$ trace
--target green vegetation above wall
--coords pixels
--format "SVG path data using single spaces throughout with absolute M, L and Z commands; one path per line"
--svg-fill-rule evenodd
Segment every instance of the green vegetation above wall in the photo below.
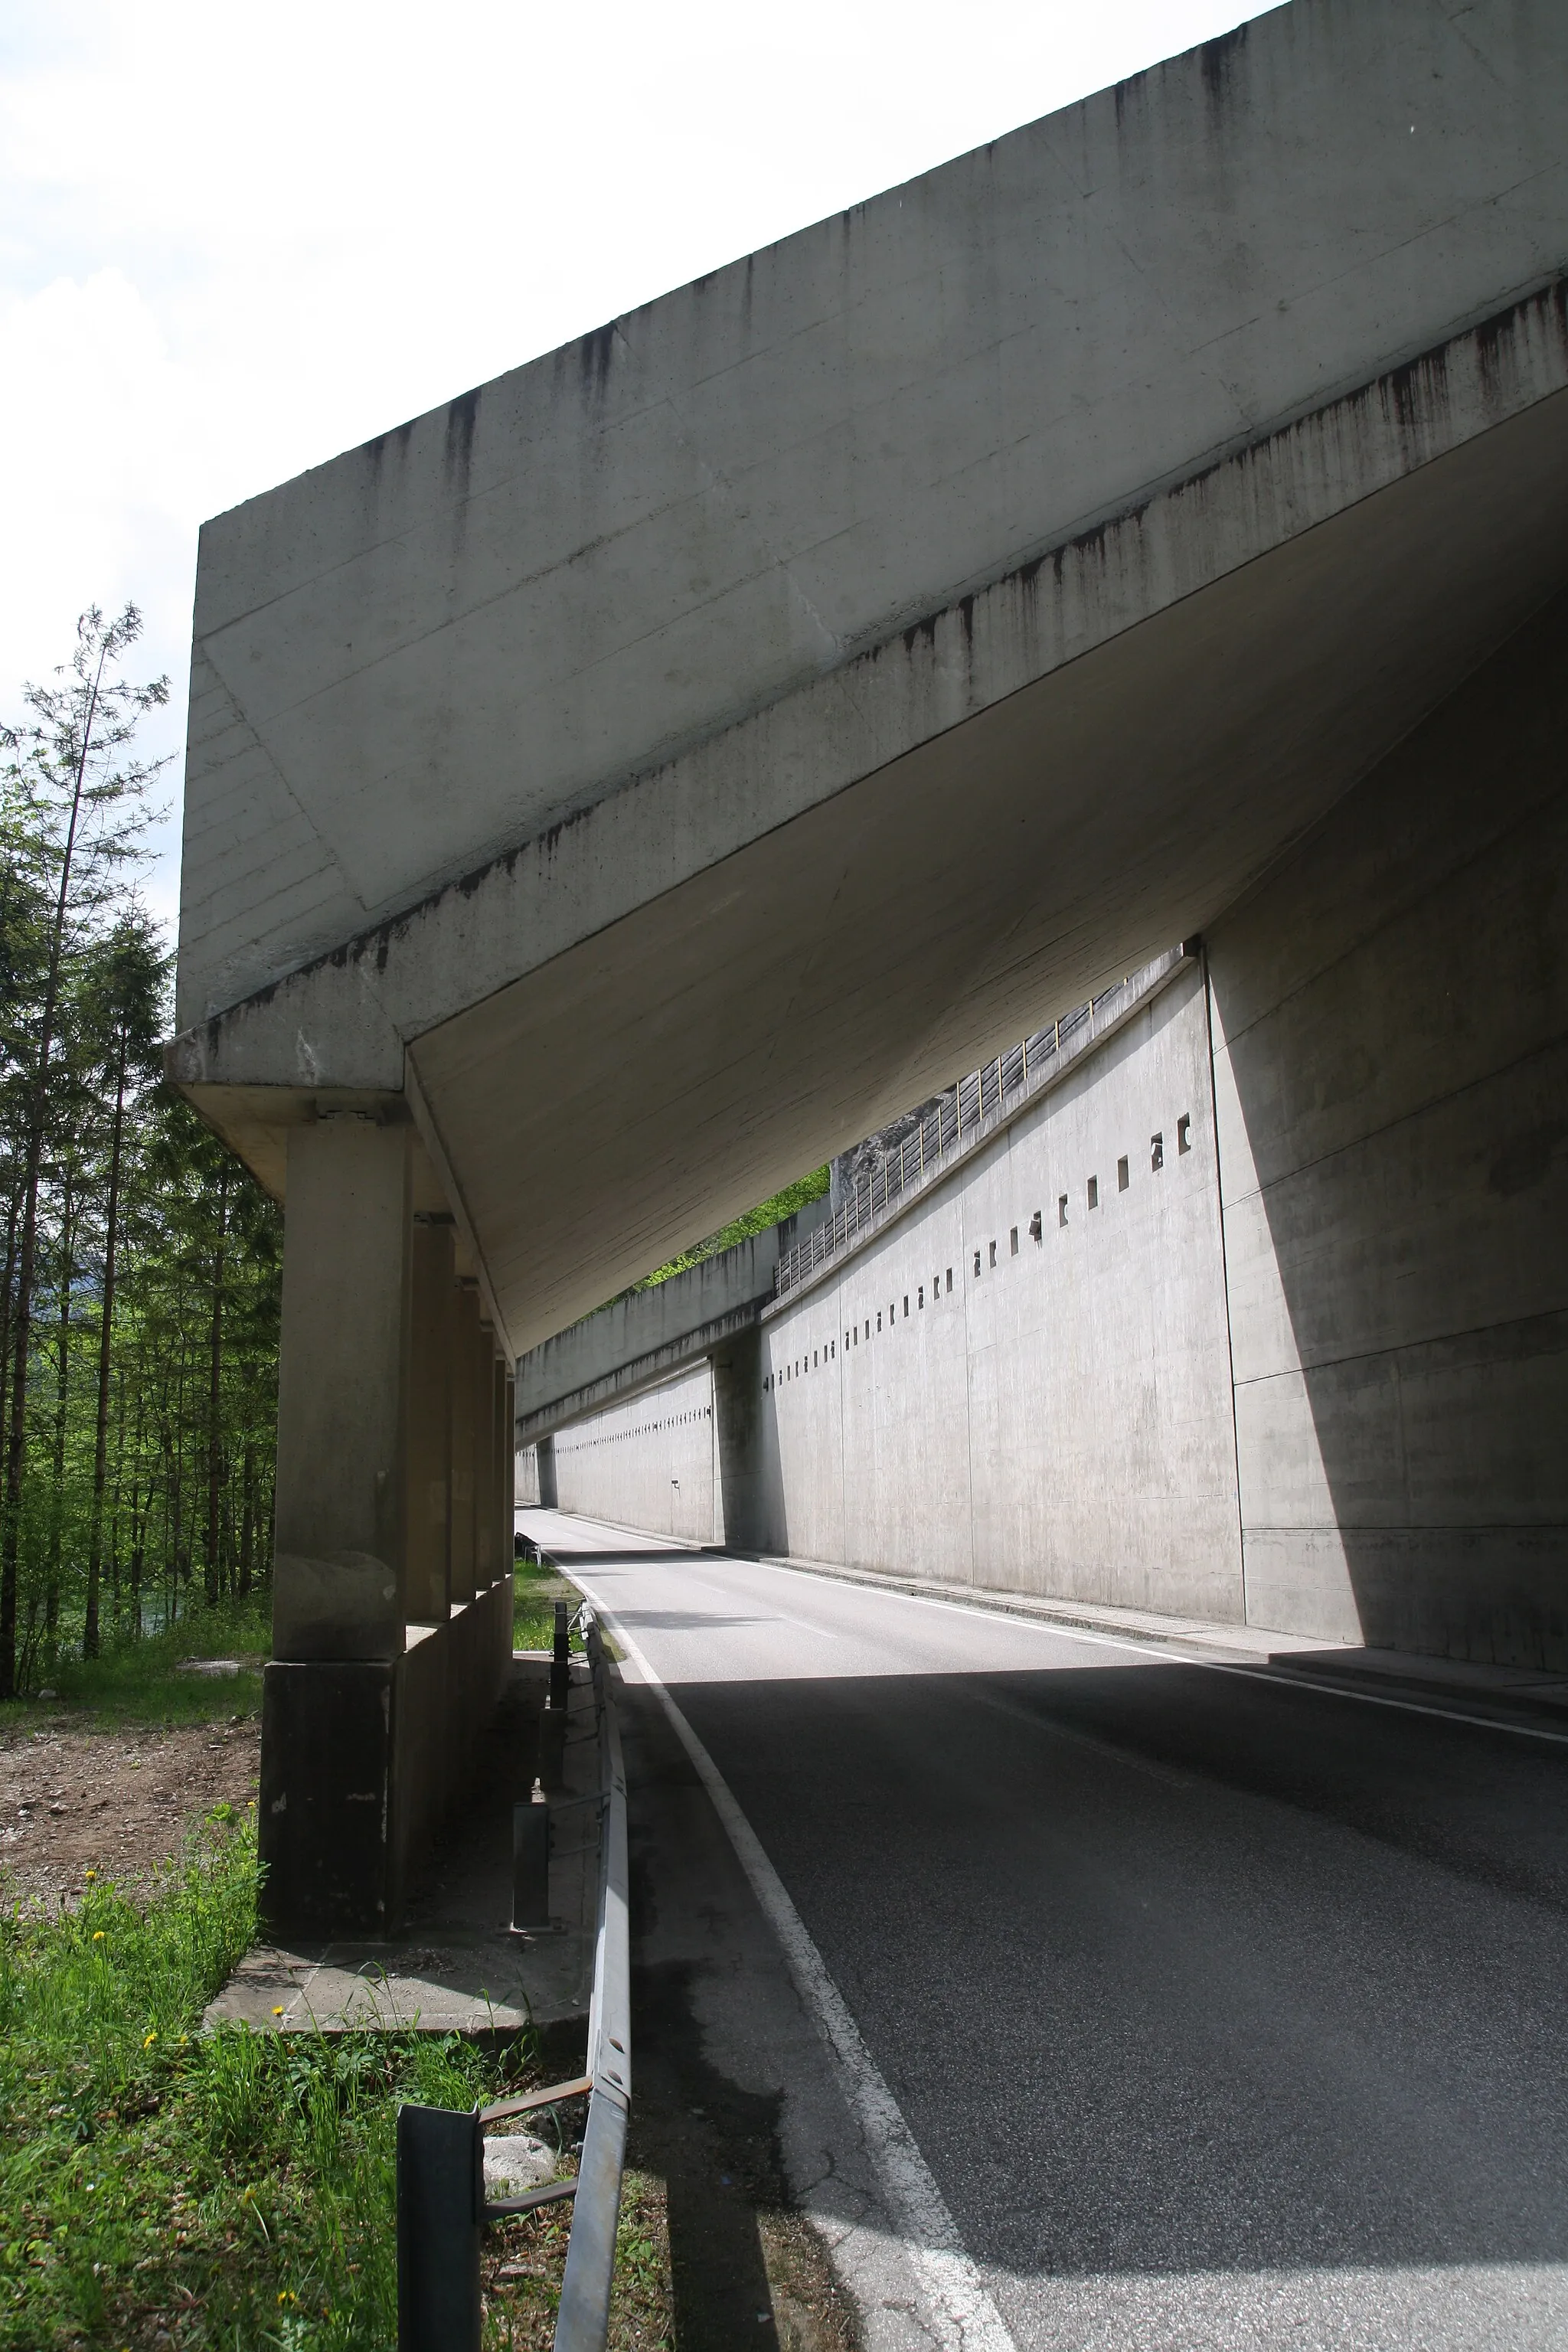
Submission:
M 658 1285 L 773 1226 L 828 1192 L 830 1169 L 825 1164 L 693 1245 L 634 1285 L 626 1295 Z

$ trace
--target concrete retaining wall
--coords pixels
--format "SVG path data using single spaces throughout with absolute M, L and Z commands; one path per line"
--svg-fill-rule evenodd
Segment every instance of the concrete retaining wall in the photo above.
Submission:
M 1249 1616 L 1264 1625 L 1513 1663 L 1568 1665 L 1568 815 L 1562 747 L 1568 739 L 1568 602 L 1560 601 L 1462 687 L 1264 887 L 1213 930 L 1210 950 Z
M 711 1375 L 706 1361 L 676 1380 L 556 1435 L 553 1442 L 559 1507 L 704 1543 L 719 1538 L 722 1524 L 716 1470 Z
M 763 1375 L 774 1411 L 763 1420 L 775 1545 L 793 1553 L 998 1587 L 1232 1618 L 1242 1613 L 1240 1554 L 1224 1311 L 1219 1211 L 1202 976 L 1192 965 L 947 1183 L 763 1328 Z
M 1562 598 L 1480 667 L 1209 935 L 1202 971 L 1192 963 L 976 1155 L 763 1324 L 756 1446 L 763 1547 L 912 1575 L 1247 1622 L 1303 1634 L 1553 1668 L 1568 1666 L 1568 598 Z M 658 1396 L 599 1452 L 593 1423 L 575 1432 L 578 1507 L 651 1526 L 672 1437 Z
M 1242 1613 L 1242 1586 L 1205 999 L 1199 969 L 1190 964 L 1125 1027 L 998 1136 L 957 1175 L 763 1324 L 760 1367 L 761 1540 L 781 1551 L 964 1581 L 1228 1617 Z M 710 1387 L 703 1371 L 556 1437 L 561 1507 L 711 1540 Z M 1164 1138 L 1162 1167 L 1150 1164 L 1154 1135 Z

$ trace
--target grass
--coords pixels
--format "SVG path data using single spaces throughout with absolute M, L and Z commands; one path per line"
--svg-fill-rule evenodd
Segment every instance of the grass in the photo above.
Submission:
M 519 1557 L 514 1560 L 514 1626 L 513 1645 L 515 1649 L 548 1650 L 552 1646 L 554 1602 L 564 1600 L 574 1616 L 583 1598 L 576 1589 L 551 1566 L 533 1558 Z M 574 1633 L 571 1643 L 574 1652 L 582 1650 L 581 1638 Z
M 257 1888 L 254 1817 L 219 1806 L 187 1854 L 141 1903 L 90 1877 L 79 1908 L 12 1907 L 0 1920 L 0 2345 L 7 2352 L 389 2352 L 395 2340 L 395 2134 L 400 2099 L 458 2108 L 502 2095 L 528 2077 L 534 2053 L 527 2039 L 490 2056 L 453 2036 L 269 2034 L 234 2023 L 203 2034 L 202 2010 L 255 1935 Z M 487 2352 L 548 2343 L 568 2226 L 562 2212 L 489 2232 Z M 665 2345 L 666 2268 L 633 2189 L 624 2226 L 615 2343 Z
M 396 2107 L 403 2099 L 465 2109 L 538 2079 L 531 2037 L 489 2054 L 454 2036 L 275 2034 L 232 2023 L 204 2033 L 202 2011 L 257 1934 L 256 1815 L 221 1804 L 205 1820 L 186 1853 L 133 1896 L 89 1872 L 79 1903 L 24 1906 L 0 1891 L 0 2352 L 390 2352 L 395 2342 L 395 2157 Z M 0 1726 L 24 1727 L 27 1717 L 90 1710 L 95 1725 L 199 1722 L 259 1706 L 259 1672 L 217 1681 L 175 1672 L 184 1657 L 264 1655 L 270 1643 L 264 1595 L 258 1605 L 195 1613 L 171 1632 L 57 1671 L 55 1698 L 0 1709 Z M 570 2211 L 559 2207 L 487 2231 L 485 2352 L 531 2352 L 551 2343 Z M 671 2342 L 662 2185 L 627 2177 L 610 2342 L 616 2352 L 658 2352 Z M 552 1570 L 518 1561 L 518 1645 L 549 1646 L 555 1598 L 578 1598 Z
M 52 1697 L 31 1696 L 0 1706 L 0 1730 L 26 1729 L 45 1716 L 53 1721 L 72 1711 L 91 1714 L 102 1728 L 120 1724 L 179 1726 L 260 1712 L 261 1664 L 270 1650 L 270 1592 L 265 1591 L 242 1601 L 195 1610 L 166 1632 L 113 1643 L 97 1659 L 60 1661 L 51 1673 Z M 216 1657 L 236 1658 L 242 1669 L 236 1677 L 215 1678 L 178 1672 L 182 1660 Z
M 797 1180 L 772 1197 L 691 1246 L 635 1284 L 624 1297 L 658 1285 L 784 1220 L 826 1193 L 830 1187 L 831 1167 L 826 1164 Z

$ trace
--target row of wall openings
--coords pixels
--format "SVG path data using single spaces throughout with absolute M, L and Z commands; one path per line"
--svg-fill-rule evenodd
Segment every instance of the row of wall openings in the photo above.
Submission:
M 804 1355 L 774 1372 L 763 1377 L 763 1391 L 770 1391 L 824 1365 L 837 1357 L 837 1341 L 831 1340 L 811 1351 L 809 1359 Z
M 814 1350 L 809 1363 L 804 1358 L 763 1382 L 765 1390 L 805 1370 L 812 1370 L 837 1355 L 837 1342 L 830 1342 L 819 1351 Z M 847 1350 L 884 1329 L 883 1309 L 877 1309 L 874 1326 L 869 1317 L 844 1329 L 843 1343 Z M 994 1240 L 973 1252 L 973 1274 L 979 1278 L 986 1259 L 991 1269 L 997 1267 L 998 1243 Z M 1156 1131 L 1150 1139 L 1151 1172 L 1158 1172 L 1165 1165 L 1163 1131 Z M 1176 1122 L 1177 1151 L 1183 1155 L 1191 1150 L 1191 1114 L 1183 1114 Z M 933 1304 L 943 1289 L 951 1296 L 953 1270 L 950 1267 L 933 1276 L 931 1290 Z M 910 1315 L 910 1296 L 903 1294 L 901 1319 L 897 1300 L 889 1302 L 886 1311 L 888 1328 Z M 1099 1175 L 1090 1175 L 1086 1181 L 1086 1205 L 1091 1212 L 1100 1206 Z M 1027 1231 L 1037 1245 L 1043 1242 L 1043 1213 L 1037 1209 L 1030 1216 Z M 1123 1155 L 1117 1162 L 1118 1192 L 1130 1189 L 1130 1159 Z M 1069 1196 L 1065 1192 L 1058 1198 L 1058 1225 L 1064 1228 L 1068 1223 Z M 1014 1225 L 1008 1234 L 1009 1255 L 1016 1258 L 1020 1253 L 1019 1228 Z M 926 1301 L 925 1286 L 920 1285 L 915 1298 L 916 1311 L 923 1310 Z
M 566 1451 L 577 1451 L 639 1437 L 662 1430 L 711 1418 L 711 1406 L 694 1409 L 690 1412 L 595 1437 L 574 1440 L 571 1431 L 559 1433 L 567 1441 Z
M 985 1262 L 993 1269 L 996 1268 L 998 1244 L 994 1240 L 985 1245 L 984 1257 L 980 1247 L 973 1252 L 973 1274 L 980 1277 Z M 1156 1131 L 1150 1139 L 1150 1172 L 1160 1172 L 1165 1161 L 1163 1131 Z M 1186 1154 L 1191 1149 L 1191 1114 L 1183 1114 L 1176 1122 L 1177 1154 Z M 1086 1180 L 1085 1194 L 1087 1210 L 1095 1211 L 1100 1205 L 1099 1176 L 1091 1173 Z M 1117 1191 L 1124 1193 L 1131 1186 L 1130 1158 L 1122 1155 L 1117 1161 Z M 1031 1215 L 1027 1230 L 1030 1237 L 1038 1244 L 1043 1241 L 1043 1213 L 1037 1209 Z M 1065 1228 L 1069 1223 L 1069 1195 L 1064 1192 L 1058 1196 L 1058 1225 Z M 1015 1226 L 1009 1232 L 1009 1255 L 1016 1257 L 1020 1252 L 1019 1229 Z

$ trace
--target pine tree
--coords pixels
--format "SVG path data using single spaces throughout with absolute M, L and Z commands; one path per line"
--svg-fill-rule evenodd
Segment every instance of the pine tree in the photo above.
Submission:
M 149 1605 L 160 1621 L 254 1588 L 269 1561 L 280 1246 L 279 1213 L 160 1074 L 157 1041 L 170 1024 L 170 961 L 163 938 L 137 898 L 136 877 L 156 766 L 134 756 L 136 722 L 166 697 L 165 681 L 131 685 L 122 667 L 141 624 L 130 606 L 111 624 L 95 609 L 82 616 L 73 661 L 50 688 L 24 689 L 25 719 L 0 740 L 0 1698 L 35 1681 L 43 1661 L 140 1636 Z

